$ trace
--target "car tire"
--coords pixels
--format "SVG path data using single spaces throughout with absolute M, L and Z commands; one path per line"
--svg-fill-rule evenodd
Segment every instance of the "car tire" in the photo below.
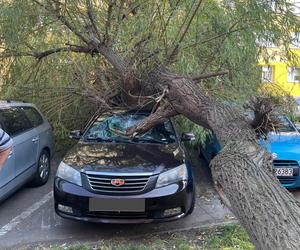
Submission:
M 200 148 L 199 152 L 198 156 L 199 154 L 199 159 L 201 159 L 202 161 L 202 159 L 206 161 L 206 159 L 203 153 L 203 150 L 201 149 Z
M 31 183 L 34 186 L 39 186 L 43 185 L 48 181 L 50 173 L 50 158 L 49 153 L 45 150 L 43 150 L 40 155 L 38 159 L 38 164 L 37 169 L 33 177 L 33 179 Z
M 195 202 L 196 198 L 195 191 L 193 191 L 192 200 L 191 205 L 189 209 L 186 214 L 187 215 L 193 214 L 192 213 L 194 210 L 195 206 Z

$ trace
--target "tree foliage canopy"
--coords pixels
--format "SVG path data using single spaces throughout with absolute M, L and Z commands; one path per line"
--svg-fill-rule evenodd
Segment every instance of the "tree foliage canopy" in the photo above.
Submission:
M 201 1 L 193 0 L 160 1 L 152 0 L 102 0 L 63 0 L 61 7 L 61 13 L 79 32 L 87 36 L 95 30 L 100 40 L 109 45 L 130 63 L 141 79 L 149 72 L 149 68 L 154 68 L 169 61 L 169 67 L 179 73 L 188 76 L 223 70 L 230 71 L 228 76 L 209 79 L 203 82 L 206 92 L 220 99 L 238 102 L 243 101 L 257 91 L 260 81 L 260 72 L 257 66 L 258 57 L 267 55 L 267 51 L 262 47 L 257 46 L 257 40 L 267 40 L 276 43 L 289 44 L 291 30 L 297 30 L 298 21 L 291 11 L 292 6 L 286 1 L 275 1 L 255 0 L 205 0 Z M 59 20 L 54 10 L 57 1 L 45 0 L 22 0 L 20 1 L 1 1 L 0 12 L 0 29 L 2 80 L 2 97 L 7 98 L 14 98 L 35 102 L 57 126 L 64 128 L 65 124 L 70 128 L 82 123 L 97 108 L 89 105 L 89 92 L 97 92 L 99 96 L 113 94 L 120 91 L 120 77 L 116 75 L 111 65 L 101 56 L 90 53 L 58 52 L 42 58 L 38 53 L 59 48 L 67 48 L 84 45 L 84 41 Z M 75 117 L 83 119 L 73 123 Z

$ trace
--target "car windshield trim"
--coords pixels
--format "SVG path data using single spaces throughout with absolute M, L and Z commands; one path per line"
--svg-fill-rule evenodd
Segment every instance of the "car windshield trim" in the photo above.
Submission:
M 98 117 L 86 130 L 82 138 L 83 141 L 105 142 L 124 143 L 149 143 L 166 144 L 173 143 L 177 142 L 177 137 L 173 125 L 170 120 L 164 123 L 155 126 L 141 135 L 138 135 L 132 138 L 126 135 L 127 129 L 135 125 L 148 116 L 143 113 L 118 113 L 104 117 Z

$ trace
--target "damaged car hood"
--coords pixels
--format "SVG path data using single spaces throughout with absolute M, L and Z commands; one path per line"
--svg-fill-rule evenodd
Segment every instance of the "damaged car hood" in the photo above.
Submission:
M 181 165 L 184 160 L 184 153 L 177 143 L 167 144 L 154 144 L 122 143 L 97 143 L 93 144 L 80 142 L 74 146 L 64 158 L 63 161 L 67 164 L 81 171 L 119 172 L 135 173 L 140 172 L 160 172 Z

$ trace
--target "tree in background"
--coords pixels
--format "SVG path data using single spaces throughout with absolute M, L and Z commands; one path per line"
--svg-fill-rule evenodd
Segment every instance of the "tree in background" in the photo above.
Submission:
M 300 245 L 300 210 L 298 202 L 282 187 L 272 171 L 272 159 L 269 153 L 257 144 L 257 134 L 266 134 L 277 121 L 272 114 L 273 108 L 267 98 L 256 98 L 249 101 L 247 106 L 256 112 L 253 120 L 246 119 L 240 111 L 227 102 L 239 103 L 256 93 L 260 82 L 259 72 L 256 66 L 258 57 L 266 54 L 264 49 L 257 49 L 257 39 L 267 39 L 273 42 L 281 41 L 288 53 L 289 33 L 300 25 L 292 12 L 292 6 L 287 1 L 245 0 L 176 0 L 172 1 L 162 0 L 93 0 L 16 0 L 2 2 L 0 7 L 1 61 L 3 76 L 3 92 L 5 96 L 23 98 L 36 102 L 58 124 L 65 124 L 65 114 L 74 113 L 74 117 L 68 116 L 75 124 L 80 122 L 78 115 L 97 113 L 117 107 L 152 107 L 152 113 L 139 124 L 127 131 L 129 137 L 141 133 L 171 117 L 181 115 L 194 123 L 214 132 L 222 146 L 222 151 L 216 156 L 211 164 L 215 186 L 224 202 L 237 217 L 248 232 L 255 246 L 259 249 L 298 249 Z

